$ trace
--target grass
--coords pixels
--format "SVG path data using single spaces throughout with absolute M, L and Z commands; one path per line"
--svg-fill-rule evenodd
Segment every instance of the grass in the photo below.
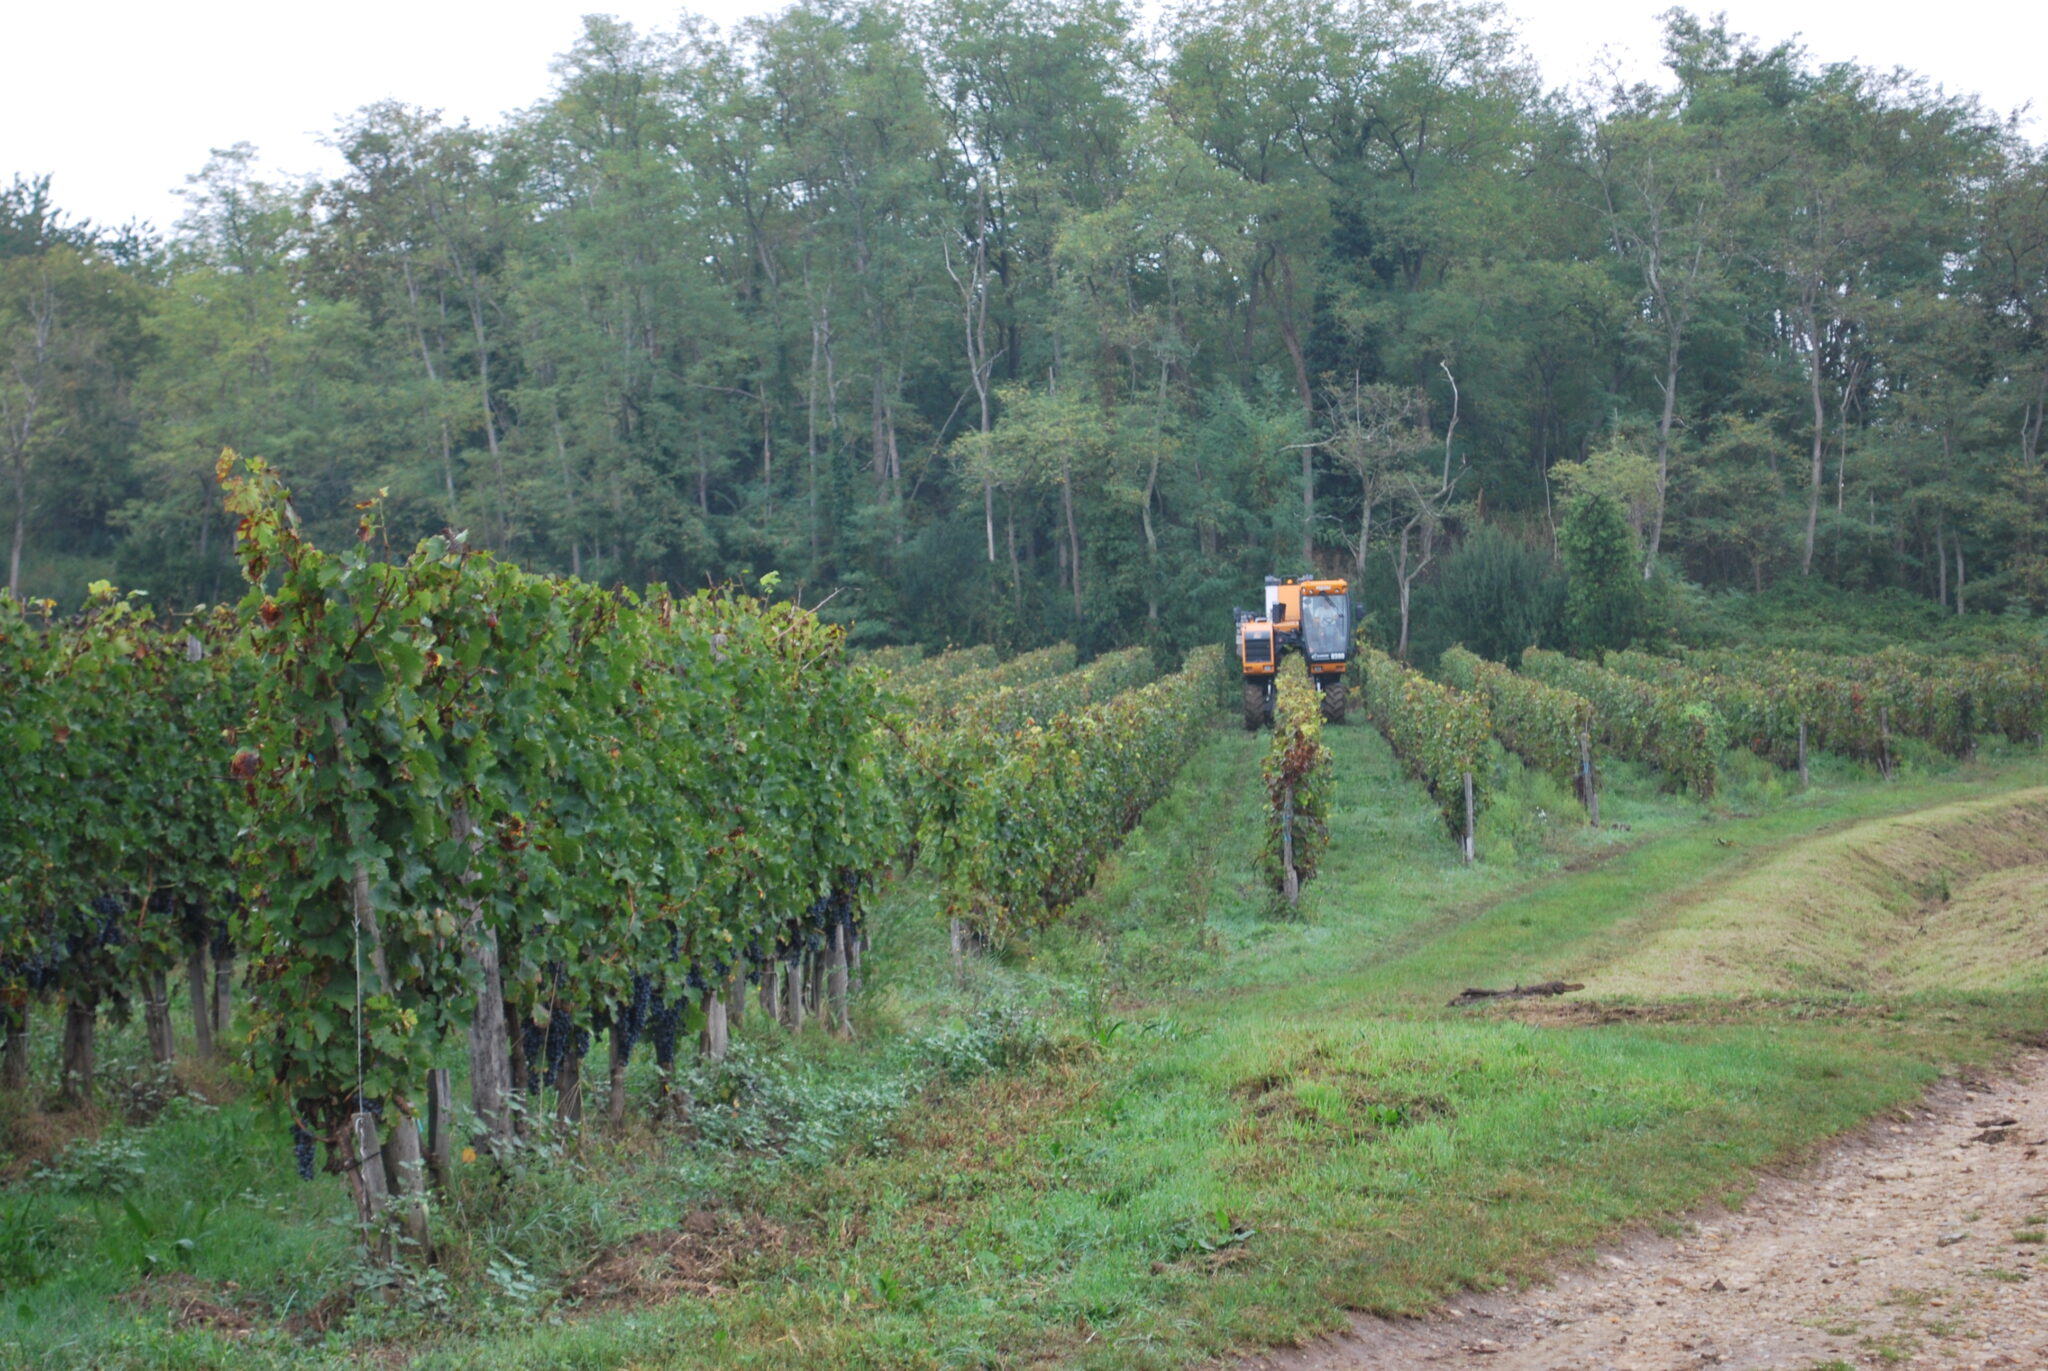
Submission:
M 1741 1194 L 1750 1176 L 1911 1097 L 1953 1063 L 1989 1061 L 2048 1008 L 2038 988 L 1989 982 L 1963 992 L 1744 984 L 1739 995 L 1690 981 L 1682 998 L 1642 977 L 1641 945 L 1769 871 L 1899 814 L 2019 791 L 2044 779 L 2038 758 L 1996 753 L 1971 766 L 1922 765 L 1892 785 L 1824 760 L 1808 793 L 1733 753 L 1715 806 L 1661 793 L 1653 778 L 1615 766 L 1597 832 L 1553 784 L 1503 760 L 1470 868 L 1375 734 L 1357 725 L 1329 731 L 1338 769 L 1330 851 L 1296 918 L 1278 918 L 1256 872 L 1258 739 L 1221 727 L 1067 920 L 951 981 L 929 894 L 913 882 L 890 897 L 853 1047 L 742 1031 L 740 1060 L 696 1089 L 733 1105 L 698 1129 L 747 1144 L 713 1146 L 653 1128 L 540 1155 L 502 1181 L 466 1174 L 442 1219 L 453 1255 L 439 1275 L 396 1282 L 356 1257 L 338 1185 L 290 1182 L 280 1134 L 247 1104 L 177 1105 L 128 1137 L 142 1153 L 138 1227 L 111 1190 L 18 1184 L 0 1205 L 0 1358 L 36 1366 L 301 1366 L 379 1360 L 420 1367 L 958 1366 L 1180 1367 L 1330 1330 L 1348 1308 L 1417 1313 L 1458 1291 L 1533 1281 L 1623 1224 L 1670 1221 L 1706 1199 Z M 624 1265 L 637 1236 L 695 1225 L 717 1241 L 578 1309 L 560 1291 Z M 1448 1010 L 1460 988 L 1559 978 L 1585 981 L 1590 1005 Z M 245 1323 L 180 1312 L 171 1292 L 196 1290 Z M 45 1264 L 33 1286 L 6 1270 L 17 1247 Z

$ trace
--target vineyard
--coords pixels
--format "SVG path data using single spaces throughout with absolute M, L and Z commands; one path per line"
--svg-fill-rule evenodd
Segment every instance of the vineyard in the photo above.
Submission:
M 1154 1135 L 1311 1165 L 1329 1128 L 1370 1152 L 1478 1100 L 1427 1071 L 1370 1087 L 1321 1047 L 1297 1058 L 1183 986 L 1362 976 L 1412 1017 L 1411 989 L 1319 939 L 1334 927 L 1375 946 L 1389 913 L 1505 890 L 1557 860 L 1620 861 L 1632 842 L 1682 846 L 1700 823 L 1814 824 L 1834 812 L 1874 814 L 1992 764 L 2026 776 L 2048 713 L 2048 669 L 2021 655 L 1612 652 L 1598 662 L 1530 648 L 1518 670 L 1454 648 L 1428 673 L 1363 644 L 1352 660 L 1353 722 L 1333 726 L 1298 659 L 1281 669 L 1271 733 L 1244 738 L 1222 713 L 1223 649 L 1206 645 L 1173 662 L 1150 648 L 850 652 L 841 631 L 763 586 L 631 593 L 530 574 L 445 537 L 394 551 L 372 501 L 346 549 L 312 545 L 268 467 L 223 460 L 248 591 L 239 604 L 170 615 L 104 584 L 76 616 L 0 597 L 0 724 L 11 821 L 0 832 L 0 1120 L 19 1149 L 55 1119 L 72 1131 L 13 1165 L 14 1218 L 0 1212 L 0 1278 L 30 1294 L 0 1344 L 57 1355 L 32 1318 L 90 1232 L 142 1279 L 240 1280 L 208 1213 L 145 1193 L 155 1173 L 204 1190 L 187 1155 L 134 1163 L 153 1138 L 205 1134 L 244 1197 L 354 1236 L 349 1328 L 266 1343 L 279 1366 L 349 1351 L 374 1310 L 457 1301 L 475 1338 L 498 1307 L 577 1311 L 616 1238 L 589 1233 L 543 1255 L 515 1233 L 572 1191 L 615 1227 L 640 1208 L 605 1188 L 607 1174 L 754 1253 L 662 1298 L 709 1311 L 731 1287 L 763 1323 L 826 1319 L 861 1348 L 872 1310 L 911 1319 L 919 1343 L 964 1318 L 993 1353 L 1045 1334 L 1020 1308 L 983 1321 L 934 1294 L 911 1306 L 880 1275 L 825 1275 L 837 1252 L 887 1251 L 906 1270 L 933 1258 L 912 1216 L 1011 1192 L 1036 1223 L 1048 1169 L 1092 1173 L 1100 1197 L 1128 1188 L 1169 1218 L 1100 1217 L 1126 1285 L 1167 1311 L 1187 1300 L 1186 1263 L 1286 1230 L 1252 1170 L 1159 1158 Z M 1248 1109 L 1191 1133 L 1120 1104 L 1095 1123 L 1034 1119 L 1031 1100 L 1170 1088 L 1140 1065 L 1153 1050 L 1208 1063 L 1170 1087 L 1187 1121 Z M 1548 968 L 1555 913 L 1533 914 L 1487 946 L 1524 949 L 1513 976 Z M 1298 1326 L 1251 1321 L 1172 1342 L 1189 1353 Z M 1415 973 L 1418 985 L 1485 975 L 1470 948 Z M 1195 1044 L 1213 1032 L 1232 1056 L 1282 1053 L 1271 1069 L 1216 1065 Z M 1143 1179 L 1075 1139 L 1099 1129 L 1144 1166 Z M 232 1109 L 246 1131 L 205 1133 L 212 1109 Z M 819 1365 L 808 1353 L 760 1354 L 762 1364 Z M 78 1364 L 125 1364 L 102 1340 Z M 836 1302 L 795 1311 L 813 1285 Z M 1216 1096 L 1182 1097 L 1215 1070 Z
M 794 1033 L 815 1018 L 848 1035 L 850 990 L 870 941 L 863 908 L 876 881 L 927 867 L 981 946 L 1054 918 L 1175 774 L 1205 720 L 1213 650 L 1160 680 L 1148 652 L 1116 653 L 1077 669 L 1070 645 L 997 663 L 986 648 L 909 663 L 889 678 L 849 662 L 839 634 L 796 606 L 729 591 L 632 595 L 529 574 L 439 538 L 398 559 L 382 547 L 377 507 L 365 505 L 357 545 L 329 553 L 302 538 L 285 492 L 261 462 L 221 466 L 251 590 L 239 608 L 165 619 L 105 586 L 75 621 L 0 598 L 0 694 L 14 816 L 0 848 L 0 975 L 6 1015 L 5 1090 L 26 1092 L 37 1011 L 62 1007 L 58 1095 L 74 1107 L 93 1101 L 97 1027 L 140 1004 L 157 1063 L 177 1058 L 168 986 L 184 976 L 194 1055 L 236 1057 L 286 1118 L 299 1172 L 339 1175 L 365 1232 L 428 1249 L 430 1190 L 446 1186 L 457 1148 L 506 1161 L 541 1127 L 576 1130 L 591 1098 L 617 1127 L 628 1109 L 627 1068 L 644 1040 L 658 1072 L 649 1109 L 668 1114 L 680 1043 L 719 1059 L 750 1002 Z M 467 1081 L 466 1129 L 458 1131 L 452 1081 Z

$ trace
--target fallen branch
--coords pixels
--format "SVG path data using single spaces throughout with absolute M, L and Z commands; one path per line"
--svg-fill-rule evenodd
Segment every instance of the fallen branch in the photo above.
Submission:
M 1555 996 L 1584 989 L 1584 984 L 1550 981 L 1526 986 L 1517 986 L 1507 989 L 1468 988 L 1448 1003 L 1450 1008 L 1479 1003 L 1494 999 L 1543 996 Z

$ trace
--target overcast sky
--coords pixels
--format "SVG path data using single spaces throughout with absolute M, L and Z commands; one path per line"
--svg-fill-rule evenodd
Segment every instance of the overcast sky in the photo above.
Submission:
M 573 41 L 585 10 L 611 12 L 644 28 L 668 28 L 685 5 L 629 0 L 608 4 L 359 0 L 323 6 L 232 0 L 183 5 L 156 0 L 103 0 L 96 4 L 12 0 L 0 18 L 0 51 L 9 54 L 0 88 L 0 183 L 16 172 L 53 175 L 53 196 L 67 211 L 108 225 L 142 217 L 168 227 L 180 210 L 174 192 L 215 147 L 250 141 L 275 173 L 332 173 L 338 162 L 321 141 L 347 111 L 389 97 L 485 125 L 540 98 L 548 91 L 550 59 Z M 1815 59 L 1912 68 L 1955 92 L 1973 92 L 2001 114 L 2042 98 L 2048 6 L 2032 0 L 1948 7 L 1886 0 L 1709 0 L 1692 8 L 1728 14 L 1731 28 L 1772 42 L 1797 35 Z M 1659 14 L 1671 0 L 1509 0 L 1505 6 L 1552 86 L 1579 84 L 1606 53 L 1632 75 L 1655 76 Z M 722 23 L 779 7 L 764 0 L 703 0 L 686 7 Z M 2028 134 L 2039 142 L 2048 122 L 2036 114 Z

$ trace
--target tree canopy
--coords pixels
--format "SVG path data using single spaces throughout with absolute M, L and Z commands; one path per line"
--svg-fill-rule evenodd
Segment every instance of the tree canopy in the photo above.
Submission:
M 1487 526 L 1551 558 L 1567 499 L 1602 493 L 1626 519 L 1637 572 L 1754 589 L 1793 579 L 1913 592 L 1951 611 L 2047 607 L 2048 157 L 1984 109 L 1907 74 L 1825 64 L 1678 10 L 1665 19 L 1667 82 L 1579 98 L 1545 91 L 1495 8 L 1484 4 L 1185 0 L 1148 36 L 1118 0 L 809 0 L 724 33 L 690 18 L 662 33 L 590 16 L 535 105 L 489 129 L 382 102 L 340 121 L 341 175 L 297 185 L 264 180 L 247 145 L 221 150 L 189 180 L 184 217 L 164 237 L 67 221 L 45 176 L 0 189 L 0 492 L 12 590 L 70 600 L 102 574 L 183 605 L 223 598 L 236 574 L 212 469 L 223 446 L 264 454 L 285 473 L 314 537 L 346 538 L 355 501 L 382 488 L 395 545 L 450 527 L 522 563 L 598 581 L 690 583 L 768 570 L 871 640 L 1181 644 L 1215 637 L 1265 574 L 1320 568 L 1363 579 L 1370 600 L 1433 594 L 1451 561 L 1421 549 Z

